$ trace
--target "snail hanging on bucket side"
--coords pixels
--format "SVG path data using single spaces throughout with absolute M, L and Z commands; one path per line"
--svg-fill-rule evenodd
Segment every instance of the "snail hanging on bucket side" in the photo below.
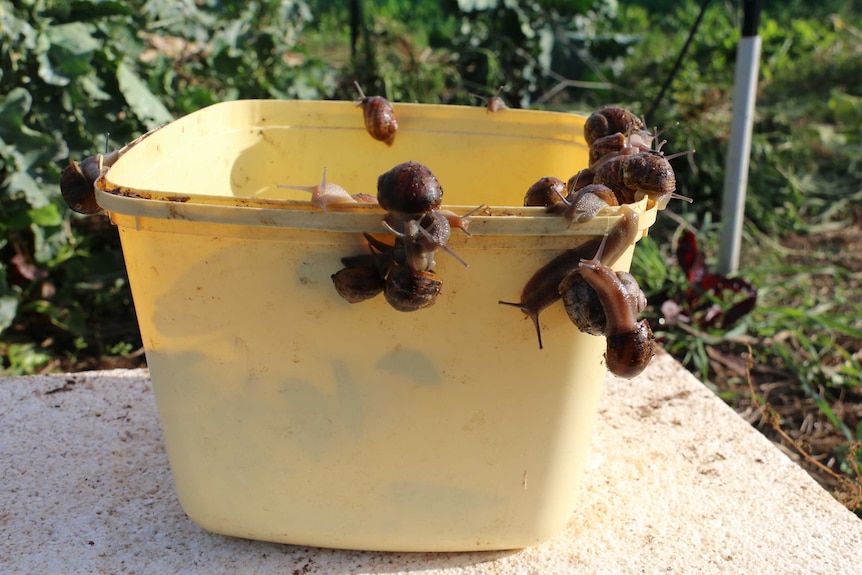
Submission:
M 366 130 L 374 139 L 384 142 L 390 147 L 393 143 L 398 127 L 397 119 L 392 104 L 385 98 L 381 96 L 366 96 L 357 81 L 353 83 L 360 94 L 355 106 L 362 107 Z
M 575 274 L 580 275 L 593 292 L 600 303 L 605 317 L 604 335 L 606 339 L 606 364 L 609 371 L 619 377 L 630 378 L 640 374 L 646 367 L 654 355 L 654 336 L 646 319 L 637 320 L 638 315 L 646 305 L 645 297 L 631 274 L 614 272 L 602 260 L 605 245 L 604 239 L 595 256 L 581 261 Z M 583 300 L 563 296 L 570 317 L 580 329 L 579 316 L 574 308 L 583 305 Z M 561 284 L 561 292 L 569 292 L 576 283 L 567 278 Z M 587 295 L 587 301 L 591 300 L 593 296 Z
M 519 308 L 534 324 L 540 349 L 543 348 L 539 315 L 542 311 L 562 298 L 559 289 L 560 284 L 567 275 L 578 270 L 581 261 L 590 258 L 596 253 L 601 242 L 605 242 L 602 258 L 611 266 L 636 239 L 639 231 L 639 214 L 627 206 L 623 206 L 620 211 L 621 219 L 604 239 L 594 238 L 575 248 L 562 253 L 536 271 L 523 288 L 519 302 L 499 301 L 498 303 Z
M 416 162 L 404 162 L 380 175 L 377 184 L 377 202 L 386 212 L 381 225 L 396 238 L 392 245 L 365 233 L 372 254 L 341 259 L 346 267 L 332 276 L 336 290 L 342 298 L 353 304 L 372 298 L 382 291 L 389 305 L 399 311 L 414 311 L 432 306 L 442 289 L 442 279 L 433 269 L 436 265 L 435 255 L 438 249 L 444 250 L 465 266 L 470 266 L 446 245 L 453 227 L 459 228 L 468 236 L 469 217 L 482 208 L 484 204 L 462 216 L 440 208 L 444 189 L 429 168 Z

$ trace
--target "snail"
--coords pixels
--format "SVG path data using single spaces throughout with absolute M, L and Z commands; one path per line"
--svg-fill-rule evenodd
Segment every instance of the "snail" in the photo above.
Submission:
M 560 213 L 572 223 L 582 223 L 590 220 L 606 207 L 619 205 L 616 195 L 608 186 L 600 184 L 590 184 L 575 191 L 548 208 L 548 212 Z
M 389 305 L 398 311 L 414 311 L 429 307 L 434 304 L 442 288 L 442 280 L 438 274 L 429 270 L 416 270 L 396 264 L 389 269 L 385 281 L 384 295 Z
M 558 178 L 551 176 L 547 176 L 540 179 L 530 186 L 525 195 L 523 205 L 526 206 L 551 206 L 560 200 L 567 185 Z
M 470 93 L 470 96 L 480 99 L 485 103 L 486 113 L 494 113 L 502 110 L 509 109 L 502 97 L 499 96 L 500 92 L 503 90 L 504 86 L 500 86 L 494 96 L 491 96 L 490 98 L 476 94 Z
M 446 218 L 450 225 L 450 227 L 459 229 L 470 238 L 472 235 L 469 231 L 470 217 L 477 212 L 485 208 L 486 204 L 481 204 L 463 216 L 460 216 L 448 209 L 441 209 L 437 211 Z
M 80 163 L 72 160 L 63 171 L 60 182 L 61 194 L 66 202 L 73 211 L 87 215 L 95 214 L 101 211 L 101 207 L 97 203 L 95 197 L 95 183 L 101 177 L 129 150 L 162 127 L 158 126 L 136 138 L 121 148 L 109 152 L 107 138 L 110 134 L 106 134 L 105 153 L 85 158 Z
M 404 248 L 403 264 L 415 270 L 429 270 L 436 265 L 434 254 L 438 248 L 442 248 L 466 267 L 470 266 L 452 250 L 446 244 L 451 232 L 451 227 L 446 216 L 438 211 L 431 211 L 416 219 L 407 218 L 399 220 L 401 229 L 396 229 L 385 218 L 382 225 L 402 241 Z
M 61 194 L 68 205 L 75 212 L 87 215 L 92 215 L 100 212 L 102 208 L 97 204 L 95 196 L 95 183 L 102 176 L 127 152 L 133 147 L 160 128 L 161 126 L 142 135 L 119 149 L 108 152 L 108 134 L 106 134 L 105 153 L 88 157 L 80 162 L 72 160 L 62 172 L 60 183 Z
M 604 184 L 614 191 L 620 204 L 636 202 L 636 193 L 640 192 L 646 195 L 661 209 L 665 208 L 670 199 L 680 199 L 692 203 L 692 199 L 675 193 L 676 185 L 675 174 L 668 160 L 694 152 L 692 150 L 668 156 L 653 150 L 630 155 L 613 156 L 595 170 L 594 183 Z
M 278 185 L 277 188 L 300 190 L 310 192 L 312 197 L 311 204 L 315 207 L 327 212 L 327 207 L 334 204 L 357 203 L 359 200 L 350 194 L 342 187 L 336 184 L 326 182 L 326 167 L 324 167 L 320 184 L 312 186 Z
M 385 210 L 409 214 L 420 214 L 439 209 L 442 202 L 443 190 L 439 182 L 429 168 L 417 162 L 405 162 L 394 167 L 390 170 L 379 176 L 377 184 L 377 197 L 379 205 Z
M 589 164 L 591 169 L 596 170 L 603 163 L 613 157 L 623 155 L 631 155 L 652 150 L 651 145 L 652 138 L 645 138 L 639 134 L 634 134 L 626 136 L 619 132 L 596 139 L 590 146 L 589 157 Z M 659 151 L 660 147 L 655 150 Z
M 608 320 L 606 311 L 593 286 L 585 279 L 579 264 L 579 268 L 568 274 L 561 282 L 558 288 L 566 311 L 571 321 L 580 331 L 593 335 L 600 336 L 606 333 Z M 640 288 L 635 278 L 628 272 L 613 272 L 619 280 L 620 286 L 625 292 L 627 305 L 634 308 L 634 313 L 638 314 L 646 308 L 647 303 L 646 296 Z M 596 255 L 590 260 L 581 261 L 601 261 L 604 246 L 600 245 Z M 617 313 L 616 307 L 608 312 Z
M 559 287 L 563 279 L 572 272 L 578 270 L 581 260 L 589 258 L 598 251 L 598 247 L 604 242 L 603 257 L 611 266 L 634 241 L 638 234 L 639 214 L 627 206 L 620 207 L 621 219 L 604 239 L 594 238 L 557 256 L 537 271 L 524 286 L 519 302 L 500 301 L 497 303 L 518 307 L 534 322 L 540 349 L 543 348 L 540 325 L 538 319 L 541 312 L 561 298 Z
M 367 265 L 346 266 L 331 276 L 334 285 L 337 292 L 342 298 L 351 303 L 358 303 L 374 297 L 384 291 L 385 281 L 374 263 Z
M 73 160 L 69 164 L 64 170 L 61 176 L 60 186 L 62 195 L 69 207 L 75 212 L 87 215 L 95 214 L 103 210 L 96 201 L 95 194 L 95 182 L 119 157 L 119 151 L 115 150 L 112 152 L 88 157 L 79 163 Z
M 656 151 L 642 152 L 630 157 L 622 165 L 622 175 L 625 185 L 645 194 L 656 203 L 658 209 L 664 209 L 671 199 L 680 199 L 691 203 L 693 199 L 675 193 L 676 185 L 675 174 L 669 161 L 677 157 L 694 153 L 694 149 L 668 156 Z
M 592 113 L 587 119 L 584 126 L 584 137 L 588 145 L 592 146 L 593 142 L 602 137 L 611 135 L 619 132 L 625 136 L 636 132 L 647 133 L 643 120 L 626 109 L 615 106 L 605 106 Z
M 606 364 L 610 372 L 620 377 L 631 378 L 642 372 L 654 355 L 654 336 L 646 319 L 637 320 L 638 315 L 645 305 L 645 299 L 634 278 L 629 275 L 625 282 L 618 274 L 607 267 L 601 260 L 604 247 L 604 240 L 593 258 L 584 260 L 579 263 L 578 269 L 585 282 L 593 288 L 602 306 L 606 320 L 604 331 L 606 339 Z
M 360 96 L 356 103 L 357 106 L 361 106 L 363 110 L 365 125 L 368 132 L 374 139 L 381 141 L 391 146 L 394 140 L 398 127 L 398 123 L 392 106 L 390 102 L 381 96 L 374 96 L 370 97 L 365 95 L 358 82 L 354 82 Z

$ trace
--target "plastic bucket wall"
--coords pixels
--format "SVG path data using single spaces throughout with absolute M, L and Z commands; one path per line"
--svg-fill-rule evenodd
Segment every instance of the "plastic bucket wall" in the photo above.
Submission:
M 498 300 L 518 301 L 524 284 L 539 267 L 559 253 L 612 228 L 618 218 L 611 214 L 581 226 L 519 206 L 528 187 L 543 175 L 567 178 L 588 162 L 580 116 L 510 110 L 490 115 L 482 108 L 396 105 L 400 128 L 392 148 L 369 138 L 360 111 L 348 102 L 241 101 L 214 105 L 161 128 L 128 152 L 99 184 L 98 200 L 118 226 L 178 497 L 186 513 L 205 529 L 229 535 L 296 544 L 360 549 L 441 551 L 514 548 L 540 543 L 563 529 L 574 510 L 604 376 L 604 339 L 579 333 L 558 303 L 540 314 L 545 349 L 539 349 L 531 322 L 518 309 L 498 304 Z M 384 234 L 379 208 L 363 206 L 325 212 L 309 209 L 307 192 L 278 189 L 277 184 L 315 184 L 326 165 L 327 179 L 355 192 L 376 193 L 377 175 L 408 159 L 425 163 L 442 182 L 445 206 L 463 213 L 483 202 L 492 207 L 471 222 L 471 238 L 454 229 L 449 245 L 470 265 L 466 268 L 442 251 L 436 256 L 444 290 L 433 307 L 408 314 L 391 309 L 382 297 L 351 305 L 336 295 L 330 278 L 345 256 L 368 253 L 361 231 Z M 656 215 L 639 205 L 644 230 Z M 613 267 L 628 270 L 633 246 Z

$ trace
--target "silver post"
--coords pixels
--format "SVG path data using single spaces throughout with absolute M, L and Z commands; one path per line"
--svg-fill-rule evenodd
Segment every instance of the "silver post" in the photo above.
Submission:
M 761 40 L 756 31 L 759 14 L 759 1 L 749 2 L 753 7 L 746 6 L 746 21 L 743 25 L 743 36 L 739 42 L 736 61 L 730 140 L 727 154 L 721 220 L 722 224 L 718 270 L 721 274 L 732 274 L 738 270 L 742 230 L 743 225 L 751 143 L 761 47 Z

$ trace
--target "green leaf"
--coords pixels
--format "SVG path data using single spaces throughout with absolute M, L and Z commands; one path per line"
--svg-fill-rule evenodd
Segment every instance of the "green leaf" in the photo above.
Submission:
M 70 78 L 88 75 L 91 71 L 91 62 L 95 51 L 101 47 L 101 43 L 94 37 L 95 27 L 81 22 L 74 22 L 66 24 L 52 26 L 45 32 L 50 42 L 47 62 L 42 61 L 40 69 L 40 75 L 49 82 L 48 76 L 56 82 L 62 78 L 66 78 L 66 84 Z
M 32 104 L 32 97 L 28 91 L 21 87 L 16 87 L 9 92 L 5 97 L 0 97 L 0 137 L 4 137 L 5 140 L 13 142 L 15 138 L 10 138 L 9 135 L 13 135 L 20 129 L 23 124 L 24 117 L 29 111 Z
M 15 294 L 8 286 L 5 267 L 1 262 L 0 265 L 0 334 L 12 324 L 17 313 L 18 299 Z
M 53 194 L 50 189 L 40 184 L 29 174 L 23 171 L 16 171 L 8 178 L 7 183 L 8 189 L 13 195 L 17 193 L 23 194 L 28 204 L 33 208 L 40 209 L 48 205 Z
M 71 54 L 77 55 L 90 54 L 100 48 L 101 43 L 91 35 L 96 31 L 94 26 L 80 22 L 73 22 L 68 24 L 54 25 L 48 28 L 47 32 L 48 38 L 52 45 L 61 48 Z
M 117 77 L 120 90 L 134 114 L 151 129 L 173 120 L 172 116 L 164 105 L 150 90 L 146 83 L 139 78 L 133 66 L 128 59 L 124 59 L 117 68 Z
M 5 295 L 0 297 L 0 334 L 13 323 L 17 311 L 18 301 L 16 297 Z
M 56 204 L 50 203 L 37 209 L 29 210 L 28 213 L 31 222 L 36 225 L 45 227 L 48 226 L 58 226 L 63 223 L 63 218 Z

